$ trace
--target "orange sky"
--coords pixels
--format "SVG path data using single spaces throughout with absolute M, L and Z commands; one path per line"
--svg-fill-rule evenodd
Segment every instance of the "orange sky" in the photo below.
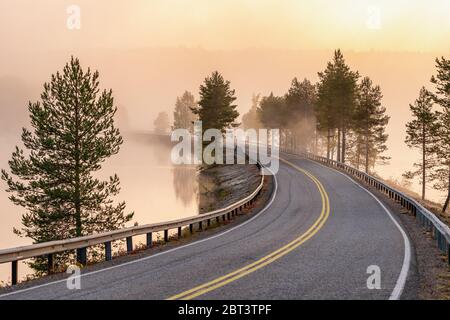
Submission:
M 383 102 L 391 119 L 388 129 L 390 136 L 388 143 L 393 164 L 383 169 L 389 175 L 397 176 L 411 167 L 417 154 L 404 145 L 404 126 L 409 117 L 408 104 L 415 100 L 422 84 L 430 87 L 429 80 L 434 71 L 434 58 L 439 55 L 448 55 L 450 47 L 450 0 L 419 1 L 401 0 L 159 0 L 0 0 L 0 129 L 20 133 L 20 127 L 27 123 L 26 112 L 27 101 L 38 99 L 43 83 L 73 55 L 80 57 L 84 67 L 90 66 L 100 71 L 102 87 L 113 88 L 116 101 L 131 126 L 138 129 L 149 129 L 157 113 L 164 110 L 171 114 L 176 96 L 189 89 L 196 95 L 203 78 L 215 70 L 222 72 L 236 90 L 238 109 L 242 115 L 250 107 L 252 93 L 285 94 L 293 77 L 317 79 L 317 72 L 324 69 L 335 48 L 342 48 L 349 65 L 381 86 L 384 96 Z M 66 26 L 67 17 L 66 8 L 72 4 L 78 4 L 81 10 L 81 30 L 69 30 Z
M 450 0 L 313 0 L 129 0 L 125 1 L 115 0 L 0 0 L 0 37 L 3 47 L 18 50 L 29 49 L 34 50 L 65 49 L 73 47 L 112 47 L 116 48 L 174 46 L 202 47 L 208 49 L 238 49 L 254 47 L 301 49 L 330 49 L 338 46 L 344 49 L 361 50 L 373 49 L 395 51 L 401 50 L 422 51 L 448 50 L 450 45 Z M 78 31 L 69 31 L 66 27 L 66 9 L 69 4 L 77 4 L 81 7 L 82 28 Z

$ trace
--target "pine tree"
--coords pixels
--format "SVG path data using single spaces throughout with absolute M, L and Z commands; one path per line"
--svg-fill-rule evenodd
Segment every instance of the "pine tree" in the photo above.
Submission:
M 280 146 L 286 146 L 287 131 L 289 114 L 287 110 L 285 97 L 276 96 L 271 92 L 270 95 L 262 98 L 260 105 L 257 111 L 259 119 L 264 127 L 268 129 L 280 129 Z
M 337 126 L 335 111 L 333 104 L 333 98 L 331 92 L 330 83 L 331 73 L 331 63 L 329 63 L 327 69 L 322 73 L 318 76 L 322 79 L 318 84 L 318 89 L 316 108 L 315 112 L 316 114 L 317 127 L 317 131 L 321 132 L 326 138 L 326 155 L 327 159 L 331 159 L 331 151 L 333 147 L 334 137 L 334 133 Z
M 285 97 L 287 111 L 289 116 L 287 120 L 288 124 L 287 125 L 293 134 L 294 144 L 296 146 L 301 146 L 304 150 L 310 143 L 315 141 L 316 127 L 315 105 L 316 101 L 316 88 L 309 80 L 305 79 L 301 82 L 296 78 L 294 78 L 288 92 Z
M 239 114 L 234 103 L 236 99 L 235 94 L 235 90 L 230 89 L 230 82 L 225 80 L 219 72 L 215 71 L 210 77 L 205 78 L 204 84 L 200 86 L 200 100 L 197 107 L 192 108 L 193 113 L 197 115 L 202 124 L 203 131 L 210 129 L 217 129 L 224 132 L 227 128 L 238 125 L 234 123 Z
M 153 123 L 155 133 L 162 134 L 167 134 L 170 128 L 169 118 L 167 113 L 165 112 L 159 112 L 156 118 Z
M 174 120 L 173 129 L 188 129 L 192 134 L 193 130 L 193 123 L 196 119 L 196 116 L 192 113 L 192 108 L 195 108 L 196 104 L 195 99 L 192 93 L 185 91 L 181 97 L 177 97 L 174 113 Z
M 242 124 L 245 130 L 246 129 L 255 129 L 257 130 L 262 127 L 262 125 L 258 117 L 257 110 L 259 106 L 260 102 L 260 94 L 253 94 L 252 99 L 252 106 L 250 110 L 245 114 L 243 115 L 242 120 Z
M 270 95 L 262 98 L 260 105 L 257 111 L 259 119 L 265 128 L 269 129 L 274 128 L 281 129 L 286 126 L 285 115 L 286 106 L 284 98 L 275 96 L 271 92 Z
M 327 67 L 324 71 L 319 73 L 318 100 L 317 105 L 318 123 L 321 129 L 327 131 L 328 137 L 328 146 L 331 142 L 330 139 L 337 128 L 337 160 L 345 163 L 346 143 L 347 134 L 351 122 L 356 101 L 357 83 L 359 76 L 358 72 L 351 71 L 349 67 L 346 63 L 342 53 L 339 49 L 334 52 L 333 61 L 328 63 Z M 327 155 L 329 158 L 330 147 L 328 147 Z
M 385 161 L 390 158 L 381 155 L 387 148 L 386 143 L 388 136 L 385 132 L 386 127 L 389 121 L 389 116 L 385 115 L 386 108 L 381 105 L 382 94 L 379 86 L 374 86 L 370 78 L 365 77 L 357 87 L 357 101 L 352 120 L 354 130 L 357 136 L 357 149 L 362 153 L 358 156 L 358 166 L 361 155 L 364 157 L 364 162 L 365 172 L 369 174 L 369 168 L 375 166 L 377 160 Z
M 416 148 L 420 150 L 422 158 L 420 163 L 414 163 L 415 171 L 407 171 L 404 175 L 407 179 L 411 179 L 417 176 L 420 176 L 420 182 L 422 186 L 422 199 L 425 200 L 426 187 L 426 183 L 431 181 L 431 176 L 427 175 L 427 171 L 431 169 L 436 165 L 432 158 L 435 148 L 435 139 L 437 132 L 437 128 L 436 124 L 438 119 L 438 114 L 433 111 L 433 98 L 429 91 L 424 87 L 422 87 L 418 99 L 415 100 L 414 104 L 410 104 L 410 108 L 413 118 L 411 121 L 406 124 L 406 128 L 407 136 L 404 142 L 411 148 Z
M 441 59 L 436 59 L 437 74 L 431 78 L 431 82 L 435 85 L 436 91 L 433 95 L 434 102 L 439 105 L 442 109 L 439 116 L 437 140 L 436 145 L 436 155 L 438 159 L 438 164 L 434 170 L 433 177 L 437 182 L 434 187 L 439 190 L 446 191 L 447 195 L 443 208 L 443 212 L 445 212 L 449 206 L 450 198 L 450 61 L 441 56 Z
M 101 164 L 109 157 L 118 153 L 123 141 L 119 131 L 114 124 L 114 117 L 116 110 L 111 90 L 99 93 L 99 72 L 83 71 L 78 59 L 73 58 L 64 68 L 63 72 L 52 75 L 50 83 L 45 83 L 40 102 L 29 103 L 29 109 L 32 131 L 23 128 L 22 140 L 27 152 L 17 147 L 9 163 L 11 174 L 2 169 L 2 178 L 7 184 L 11 202 L 27 210 L 22 216 L 22 228 L 14 230 L 17 235 L 30 238 L 36 243 L 72 238 L 121 228 L 132 219 L 133 214 L 124 214 L 125 202 L 115 204 L 113 198 L 120 192 L 118 175 L 111 176 L 108 181 L 101 181 L 92 175 L 101 169 Z M 44 271 L 42 260 L 38 258 L 30 265 L 38 271 Z M 60 255 L 58 262 L 64 262 L 67 255 Z

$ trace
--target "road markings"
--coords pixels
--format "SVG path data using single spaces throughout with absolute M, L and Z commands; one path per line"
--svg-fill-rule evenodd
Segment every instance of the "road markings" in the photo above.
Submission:
M 403 238 L 404 242 L 404 256 L 401 270 L 399 276 L 397 280 L 394 288 L 388 300 L 399 300 L 404 290 L 409 272 L 411 261 L 411 244 L 409 239 L 406 233 L 393 215 L 379 199 L 372 192 L 365 188 L 358 182 L 354 179 L 346 174 L 334 168 L 326 166 L 320 163 L 314 162 L 316 161 L 308 160 L 314 163 L 329 169 L 333 170 L 348 179 L 357 186 L 366 192 L 377 201 L 377 202 L 383 209 L 387 214 L 401 234 Z
M 194 288 L 168 298 L 167 300 L 189 300 L 197 297 L 226 285 L 260 269 L 277 260 L 295 249 L 313 237 L 323 226 L 329 217 L 330 209 L 329 198 L 323 186 L 319 180 L 309 172 L 286 160 L 280 158 L 280 160 L 310 178 L 316 185 L 321 196 L 322 204 L 322 209 L 319 217 L 311 227 L 304 233 L 293 241 L 260 259 L 250 264 L 216 279 Z
M 170 253 L 188 248 L 223 236 L 243 227 L 263 215 L 271 206 L 277 196 L 278 188 L 278 182 L 275 173 L 272 172 L 274 187 L 272 194 L 268 203 L 259 212 L 249 219 L 231 228 L 212 236 L 164 251 L 142 258 L 109 267 L 81 274 L 79 278 L 83 278 L 115 269 L 122 268 L 130 265 L 155 259 L 160 256 L 166 255 Z M 53 285 L 66 284 L 67 278 L 62 279 L 27 288 L 13 291 L 4 294 L 0 294 L 0 299 L 18 294 L 29 292 L 36 289 L 39 289 Z M 272 170 L 266 168 L 270 171 Z

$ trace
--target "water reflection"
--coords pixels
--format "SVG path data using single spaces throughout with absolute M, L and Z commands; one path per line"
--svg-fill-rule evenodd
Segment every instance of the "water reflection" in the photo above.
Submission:
M 172 165 L 170 160 L 171 144 L 169 137 L 165 136 L 156 136 L 146 132 L 133 132 L 131 133 L 123 133 L 124 142 L 118 155 L 106 160 L 102 168 L 96 175 L 102 179 L 107 179 L 112 173 L 117 173 L 121 182 L 121 191 L 116 200 L 120 201 L 125 200 L 127 205 L 126 212 L 135 211 L 134 219 L 126 226 L 133 226 L 136 222 L 140 225 L 165 221 L 173 220 L 198 214 L 198 184 L 195 167 L 191 166 L 178 167 Z M 5 185 L 0 181 L 0 249 L 8 248 L 23 245 L 31 244 L 31 240 L 17 237 L 12 231 L 13 227 L 21 227 L 21 215 L 25 212 L 22 208 L 13 206 L 8 199 L 8 195 L 5 191 Z M 15 145 L 23 146 L 19 140 L 19 136 L 2 134 L 0 138 L 0 147 L 2 151 L 0 155 L 0 168 L 7 168 L 7 162 Z M 10 264 L 0 264 L 0 281 L 6 281 L 10 276 Z M 21 279 L 25 276 L 27 269 L 21 264 L 19 269 Z
M 181 200 L 184 205 L 187 206 L 191 205 L 194 201 L 198 202 L 198 190 L 199 192 L 198 182 L 197 167 L 188 165 L 180 165 L 176 166 L 172 169 L 173 177 L 173 184 L 176 197 Z

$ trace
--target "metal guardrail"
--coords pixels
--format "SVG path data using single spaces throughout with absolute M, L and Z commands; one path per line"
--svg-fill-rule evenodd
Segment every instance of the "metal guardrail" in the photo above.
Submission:
M 382 181 L 370 175 L 355 168 L 337 161 L 329 159 L 306 152 L 304 152 L 287 148 L 282 148 L 281 152 L 289 153 L 302 156 L 306 158 L 343 171 L 355 178 L 356 178 L 383 193 L 391 199 L 397 202 L 404 208 L 414 215 L 419 223 L 428 231 L 431 232 L 432 236 L 436 241 L 436 245 L 441 252 L 446 254 L 450 265 L 450 228 L 444 223 L 433 213 L 427 209 L 416 200 L 391 187 Z
M 12 285 L 17 284 L 18 270 L 18 261 L 41 256 L 47 257 L 49 274 L 54 271 L 54 254 L 72 250 L 77 250 L 77 261 L 83 265 L 87 264 L 87 247 L 104 244 L 105 256 L 106 261 L 112 260 L 112 249 L 111 242 L 126 239 L 127 251 L 129 253 L 133 251 L 133 247 L 132 236 L 146 235 L 146 243 L 147 247 L 151 247 L 153 243 L 153 239 L 152 234 L 156 232 L 164 232 L 164 241 L 169 242 L 169 230 L 177 229 L 179 239 L 182 235 L 182 227 L 189 226 L 190 233 L 194 233 L 194 225 L 198 224 L 199 231 L 203 229 L 203 223 L 206 222 L 207 226 L 210 226 L 211 220 L 216 219 L 217 222 L 230 220 L 245 208 L 252 204 L 260 193 L 263 187 L 264 181 L 261 164 L 258 161 L 257 165 L 261 173 L 261 179 L 257 188 L 248 196 L 224 208 L 207 213 L 167 222 L 158 223 L 131 227 L 113 231 L 76 238 L 42 243 L 8 249 L 0 250 L 0 264 L 12 262 L 11 275 L 11 281 Z

